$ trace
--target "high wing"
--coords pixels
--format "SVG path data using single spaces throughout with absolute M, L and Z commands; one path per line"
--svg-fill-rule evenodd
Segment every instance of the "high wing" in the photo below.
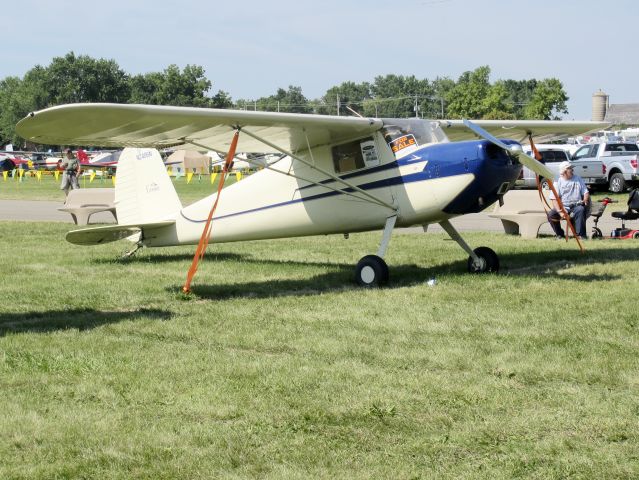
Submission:
M 381 128 L 383 123 L 380 119 L 231 110 L 184 107 L 117 104 L 70 104 L 50 108 L 29 114 L 17 124 L 16 130 L 19 135 L 28 140 L 39 144 L 117 147 L 125 146 L 161 148 L 183 144 L 185 149 L 193 142 L 217 151 L 227 151 L 231 141 L 233 128 L 239 127 L 262 138 L 267 138 L 273 145 L 290 152 L 367 135 Z M 248 135 L 241 135 L 237 150 L 249 153 L 274 153 L 278 151 L 262 143 Z
M 508 138 L 522 142 L 531 134 L 537 143 L 541 143 L 545 141 L 579 135 L 609 127 L 610 123 L 586 121 L 558 121 L 536 120 L 472 120 L 473 124 L 477 125 L 497 138 Z M 476 138 L 475 133 L 464 124 L 464 120 L 439 120 L 440 126 L 451 141 L 470 140 Z

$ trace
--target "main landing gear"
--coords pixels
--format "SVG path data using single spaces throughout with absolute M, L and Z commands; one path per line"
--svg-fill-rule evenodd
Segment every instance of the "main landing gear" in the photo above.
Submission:
M 384 285 L 389 281 L 389 270 L 387 265 L 383 258 L 389 243 L 392 231 L 396 221 L 396 216 L 387 218 L 381 243 L 377 255 L 366 255 L 357 263 L 355 274 L 355 280 L 360 286 L 367 287 L 376 287 Z M 456 241 L 469 255 L 467 268 L 470 273 L 496 273 L 499 269 L 499 259 L 496 253 L 491 249 L 487 247 L 479 247 L 473 250 L 463 239 L 449 221 L 446 220 L 439 223 L 452 239 Z
M 449 236 L 459 244 L 461 248 L 465 250 L 469 254 L 468 265 L 468 269 L 469 273 L 493 273 L 499 271 L 499 259 L 496 253 L 491 249 L 487 247 L 479 247 L 474 250 L 471 249 L 448 220 L 439 222 L 443 229 L 447 232 Z
M 383 258 L 387 249 L 397 217 L 395 215 L 387 218 L 381 243 L 377 255 L 366 255 L 358 262 L 355 272 L 355 280 L 360 286 L 367 287 L 376 287 L 385 285 L 389 279 L 389 270 L 387 265 Z

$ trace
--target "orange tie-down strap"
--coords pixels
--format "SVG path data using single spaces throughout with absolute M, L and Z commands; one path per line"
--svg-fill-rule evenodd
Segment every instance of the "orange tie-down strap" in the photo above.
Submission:
M 226 176 L 234 157 L 240 133 L 238 128 L 235 132 L 227 155 L 225 161 L 219 184 L 217 190 L 217 195 L 206 221 L 203 231 L 194 255 L 192 263 L 188 271 L 186 280 L 184 285 L 182 291 L 187 294 L 191 292 L 190 286 L 193 278 L 197 270 L 199 262 L 203 257 L 210 239 L 212 227 L 212 219 L 218 204 L 219 198 L 224 185 Z

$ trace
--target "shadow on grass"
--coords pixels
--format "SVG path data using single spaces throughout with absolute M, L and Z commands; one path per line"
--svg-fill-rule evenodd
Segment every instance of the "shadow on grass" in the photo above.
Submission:
M 90 260 L 94 264 L 107 264 L 120 263 L 124 264 L 149 263 L 159 264 L 163 263 L 180 262 L 191 262 L 195 253 L 160 254 L 148 254 L 144 252 L 125 258 L 121 257 L 99 258 Z M 211 254 L 206 254 L 205 259 L 211 261 L 242 261 L 244 262 L 253 260 L 253 257 L 234 253 L 213 253 Z
M 69 329 L 88 330 L 108 324 L 116 323 L 132 319 L 149 319 L 165 321 L 173 317 L 170 311 L 155 309 L 142 309 L 128 311 L 103 311 L 88 309 L 65 310 L 17 313 L 0 313 L 0 337 L 13 333 L 31 332 L 42 333 Z
M 637 261 L 636 251 L 631 249 L 607 249 L 605 250 L 590 250 L 583 254 L 579 252 L 549 251 L 505 254 L 501 256 L 502 274 L 520 277 L 542 277 L 581 282 L 606 282 L 621 278 L 621 275 L 609 274 L 591 274 L 583 275 L 566 272 L 566 269 L 581 265 L 629 261 Z M 192 288 L 193 295 L 201 298 L 213 300 L 225 300 L 235 298 L 265 298 L 272 297 L 317 295 L 330 292 L 356 290 L 361 289 L 354 280 L 354 265 L 346 264 L 330 264 L 334 271 L 302 279 L 279 279 L 257 282 L 211 285 L 198 284 L 197 279 Z M 467 274 L 466 260 L 457 260 L 451 262 L 425 267 L 414 265 L 390 265 L 390 284 L 384 288 L 393 289 L 414 286 L 426 282 L 429 278 L 462 275 Z M 242 257 L 242 261 L 268 263 L 274 265 L 318 265 L 314 262 L 280 261 Z M 167 287 L 167 291 L 179 291 L 181 286 Z

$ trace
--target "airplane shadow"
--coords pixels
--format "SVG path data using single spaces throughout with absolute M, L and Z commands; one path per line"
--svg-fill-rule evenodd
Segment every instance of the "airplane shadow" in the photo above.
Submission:
M 165 321 L 172 317 L 172 312 L 166 310 L 141 308 L 133 311 L 102 311 L 91 309 L 84 309 L 13 313 L 0 313 L 0 338 L 9 334 L 28 332 L 43 333 L 69 329 L 88 330 L 108 324 L 112 324 L 136 318 L 141 318 Z
M 637 260 L 636 250 L 622 249 L 607 249 L 605 250 L 590 250 L 584 255 L 579 252 L 551 251 L 505 254 L 500 256 L 501 268 L 500 275 L 518 277 L 542 277 L 581 282 L 605 282 L 622 278 L 619 274 L 578 274 L 566 271 L 573 266 Z M 193 294 L 200 298 L 214 300 L 227 300 L 235 298 L 265 298 L 283 296 L 303 296 L 362 289 L 354 281 L 354 266 L 350 264 L 331 264 L 333 271 L 303 279 L 286 279 L 214 285 L 208 284 L 195 284 L 192 288 Z M 425 283 L 430 278 L 444 279 L 452 276 L 467 275 L 467 259 L 454 261 L 426 267 L 415 265 L 390 265 L 390 282 L 386 289 L 393 289 L 413 286 Z M 317 263 L 276 261 L 248 257 L 248 261 L 267 262 L 274 265 L 291 263 L 303 265 L 313 265 Z M 175 285 L 167 288 L 167 292 L 180 290 L 181 286 Z
M 279 265 L 302 266 L 324 266 L 328 265 L 353 269 L 355 264 L 330 262 L 283 260 L 272 259 L 261 257 L 251 254 L 221 253 L 207 254 L 204 256 L 204 261 L 209 262 L 236 261 L 244 263 Z M 138 264 L 150 263 L 157 264 L 177 262 L 183 262 L 190 263 L 193 258 L 193 254 L 149 254 L 151 255 L 136 256 L 125 258 L 102 258 L 90 260 L 95 264 L 129 263 Z

